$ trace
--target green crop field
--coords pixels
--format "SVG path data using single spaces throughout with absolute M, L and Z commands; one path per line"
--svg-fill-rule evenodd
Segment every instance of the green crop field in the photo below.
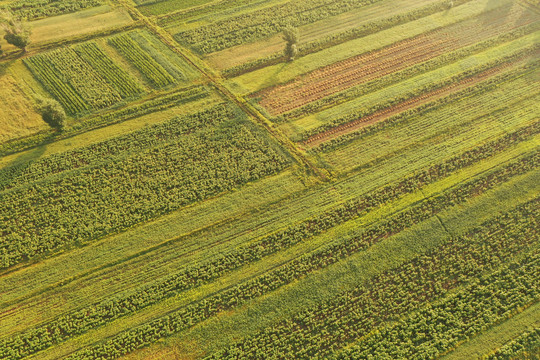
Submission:
M 529 0 L 0 0 L 0 359 L 247 360 L 396 360 L 400 359 L 489 360 L 540 359 L 540 2 Z

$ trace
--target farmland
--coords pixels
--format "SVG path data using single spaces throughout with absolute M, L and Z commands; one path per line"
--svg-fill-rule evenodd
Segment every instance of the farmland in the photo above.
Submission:
M 0 0 L 0 9 L 30 30 L 27 47 L 8 44 L 2 33 L 0 63 L 0 359 L 121 359 L 125 360 L 158 359 L 536 359 L 540 354 L 540 197 L 540 3 L 526 0 L 119 0 Z M 47 112 L 62 118 L 56 126 Z

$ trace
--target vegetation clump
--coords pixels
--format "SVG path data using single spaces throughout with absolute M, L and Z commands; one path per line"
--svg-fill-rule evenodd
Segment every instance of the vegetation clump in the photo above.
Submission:
M 30 39 L 31 31 L 21 20 L 17 19 L 7 12 L 0 15 L 1 20 L 0 20 L 2 27 L 5 32 L 4 38 L 8 43 L 17 47 L 26 52 L 27 47 L 30 43 Z
M 286 46 L 285 53 L 289 61 L 293 61 L 298 54 L 298 50 L 297 46 L 298 42 L 298 30 L 292 26 L 288 26 L 284 29 L 283 34 L 284 39 L 286 42 Z
M 62 131 L 64 129 L 66 120 L 66 114 L 62 106 L 56 100 L 52 99 L 38 99 L 38 108 L 44 121 L 50 126 L 55 129 Z

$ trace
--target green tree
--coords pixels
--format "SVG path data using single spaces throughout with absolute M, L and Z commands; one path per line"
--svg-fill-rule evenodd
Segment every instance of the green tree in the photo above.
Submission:
M 53 128 L 60 130 L 60 131 L 64 129 L 66 120 L 66 114 L 63 108 L 56 100 L 50 99 L 38 99 L 38 109 L 41 114 L 43 120 L 49 125 Z
M 30 41 L 31 30 L 20 20 L 15 19 L 10 13 L 4 13 L 1 15 L 2 19 L 2 28 L 4 29 L 5 33 L 4 39 L 9 43 L 19 48 L 25 52 L 28 45 L 29 45 Z
M 293 61 L 296 57 L 298 53 L 297 45 L 298 41 L 298 31 L 297 29 L 292 27 L 293 26 L 288 26 L 284 29 L 283 34 L 284 39 L 286 42 L 286 46 L 285 53 L 289 60 L 289 61 Z

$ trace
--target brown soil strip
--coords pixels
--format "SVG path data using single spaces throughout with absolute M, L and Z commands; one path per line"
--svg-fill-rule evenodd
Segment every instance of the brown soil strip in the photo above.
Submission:
M 513 62 L 506 63 L 490 69 L 456 83 L 404 101 L 396 105 L 376 112 L 371 115 L 361 118 L 313 136 L 302 143 L 310 148 L 316 147 L 320 144 L 366 127 L 385 120 L 394 115 L 430 102 L 475 85 L 480 82 L 501 73 L 507 68 L 525 63 L 532 55 L 526 57 Z

